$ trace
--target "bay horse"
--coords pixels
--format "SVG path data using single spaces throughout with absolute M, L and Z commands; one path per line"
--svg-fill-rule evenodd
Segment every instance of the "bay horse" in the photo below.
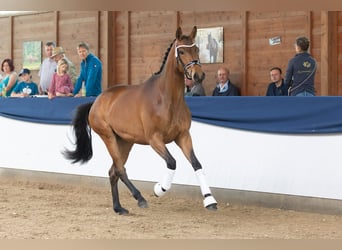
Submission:
M 150 145 L 166 162 L 167 168 L 167 173 L 162 180 L 154 185 L 154 194 L 158 197 L 162 196 L 170 189 L 176 168 L 176 161 L 167 149 L 166 144 L 174 142 L 179 146 L 196 173 L 204 199 L 202 204 L 209 210 L 217 210 L 217 203 L 206 183 L 205 176 L 201 165 L 194 153 L 191 135 L 189 131 L 191 123 L 191 114 L 184 98 L 184 76 L 200 83 L 206 75 L 202 70 L 199 60 L 199 50 L 194 41 L 198 28 L 194 26 L 190 35 L 183 35 L 181 27 L 176 30 L 176 37 L 165 54 L 163 62 L 159 72 L 155 73 L 144 83 L 137 85 L 116 85 L 102 92 L 93 103 L 88 103 L 78 106 L 72 124 L 76 140 L 74 150 L 64 149 L 63 155 L 74 163 L 78 162 L 84 163 L 90 160 L 93 154 L 91 136 L 91 128 L 95 131 L 103 141 L 113 161 L 109 171 L 113 205 L 113 210 L 119 214 L 128 214 L 128 210 L 122 207 L 119 200 L 118 183 L 119 179 L 124 183 L 138 202 L 138 206 L 144 208 L 148 207 L 147 202 L 140 192 L 128 178 L 124 165 L 134 144 Z

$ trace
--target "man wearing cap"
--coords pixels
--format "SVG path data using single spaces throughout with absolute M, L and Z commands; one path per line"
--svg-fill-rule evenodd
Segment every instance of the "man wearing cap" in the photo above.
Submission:
M 66 60 L 69 66 L 69 68 L 67 72 L 70 75 L 72 84 L 74 85 L 77 79 L 76 67 L 75 66 L 65 55 L 65 53 L 62 47 L 55 47 L 52 52 L 51 59 L 54 59 L 57 64 L 59 60 L 63 58 Z
M 47 95 L 48 91 L 52 78 L 52 77 L 55 72 L 57 65 L 57 64 L 54 60 L 50 58 L 52 54 L 53 48 L 57 47 L 56 46 L 54 42 L 47 42 L 45 45 L 45 51 L 46 57 L 43 61 L 41 65 L 39 70 L 38 75 L 40 78 L 39 86 L 39 90 L 40 94 Z

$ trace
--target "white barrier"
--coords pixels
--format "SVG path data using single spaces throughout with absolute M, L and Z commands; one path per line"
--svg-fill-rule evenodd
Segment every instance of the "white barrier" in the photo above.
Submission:
M 191 131 L 195 152 L 203 167 L 210 187 L 228 189 L 263 192 L 269 193 L 333 199 L 342 200 L 342 173 L 340 153 L 342 146 L 342 135 L 284 135 L 260 133 L 224 128 L 196 122 L 192 122 Z M 77 164 L 71 165 L 60 153 L 65 147 L 72 148 L 73 137 L 71 127 L 66 125 L 50 125 L 26 122 L 0 117 L 0 125 L 1 137 L 0 150 L 1 154 L 0 167 L 91 176 L 107 177 L 108 170 L 111 164 L 111 160 L 104 145 L 96 133 L 92 132 L 94 157 L 86 164 L 82 165 Z M 133 180 L 149 181 L 154 182 L 160 181 L 166 170 L 166 164 L 149 146 L 135 145 L 126 164 L 128 175 Z M 192 168 L 176 145 L 173 143 L 167 146 L 177 162 L 177 169 L 173 184 L 198 185 L 197 180 Z

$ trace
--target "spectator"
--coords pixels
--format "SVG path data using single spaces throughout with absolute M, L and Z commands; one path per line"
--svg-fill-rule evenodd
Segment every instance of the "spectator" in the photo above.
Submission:
M 316 70 L 316 62 L 314 58 L 308 53 L 310 42 L 307 37 L 298 37 L 296 40 L 295 47 L 296 55 L 291 59 L 289 61 L 286 73 L 285 81 L 285 85 L 289 88 L 289 95 L 294 96 L 315 96 L 315 92 L 314 81 Z
M 37 84 L 31 81 L 31 72 L 29 69 L 25 68 L 24 69 L 23 68 L 19 74 L 19 78 L 20 76 L 22 81 L 18 83 L 11 94 L 11 97 L 25 97 L 37 95 L 39 94 L 38 88 Z
M 240 96 L 240 92 L 238 88 L 232 83 L 231 82 L 229 78 L 229 72 L 228 68 L 224 67 L 220 67 L 217 73 L 218 83 L 214 90 L 213 91 L 212 95 L 215 96 Z
M 198 83 L 194 84 L 193 80 L 189 79 L 186 76 L 185 79 L 185 85 L 186 87 L 185 96 L 205 96 L 205 92 L 202 84 L 200 83 Z
M 62 47 L 54 47 L 52 53 L 51 58 L 54 59 L 57 64 L 60 59 L 64 59 L 67 61 L 68 65 L 68 73 L 71 79 L 72 84 L 74 85 L 77 79 L 76 67 L 75 66 L 66 56 L 64 51 Z
M 80 69 L 80 74 L 76 82 L 75 87 L 73 93 L 75 97 L 82 96 L 82 93 L 79 93 L 83 85 L 86 91 L 85 96 L 98 96 L 102 91 L 102 64 L 100 60 L 96 56 L 89 52 L 89 47 L 87 43 L 81 42 L 77 47 L 77 51 L 79 56 L 81 60 Z
M 56 70 L 57 64 L 51 57 L 52 55 L 53 50 L 56 46 L 54 42 L 47 42 L 45 45 L 45 53 L 46 57 L 43 61 L 41 65 L 39 70 L 38 75 L 40 78 L 39 86 L 39 90 L 40 94 L 44 95 L 48 95 L 48 91 L 52 78 L 52 77 Z
M 270 69 L 270 77 L 272 82 L 270 83 L 269 84 L 266 92 L 266 96 L 287 96 L 288 94 L 288 89 L 284 83 L 284 79 L 282 77 L 282 72 L 281 68 L 278 67 L 274 67 Z
M 73 93 L 73 85 L 71 81 L 70 75 L 66 72 L 68 72 L 68 66 L 69 66 L 67 61 L 64 57 L 58 61 L 57 70 L 57 71 L 53 76 L 52 81 L 50 86 L 48 94 L 48 98 L 51 99 L 57 96 L 73 96 L 72 91 Z
M 17 84 L 18 80 L 18 76 L 16 72 L 14 70 L 15 68 L 12 60 L 8 58 L 6 59 L 4 59 L 1 65 L 1 69 L 3 73 L 4 71 L 4 76 L 1 82 L 2 86 L 2 91 L 1 95 L 9 96 L 11 96 L 11 94 L 13 90 Z

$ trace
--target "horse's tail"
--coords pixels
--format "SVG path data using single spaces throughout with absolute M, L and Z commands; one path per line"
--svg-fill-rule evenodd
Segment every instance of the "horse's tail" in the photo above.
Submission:
M 76 140 L 75 144 L 76 146 L 75 150 L 66 150 L 62 153 L 64 157 L 72 161 L 73 164 L 79 162 L 84 163 L 90 160 L 93 156 L 92 145 L 91 129 L 88 123 L 88 117 L 90 109 L 93 103 L 81 104 L 77 109 L 74 117 L 72 121 L 72 124 Z

